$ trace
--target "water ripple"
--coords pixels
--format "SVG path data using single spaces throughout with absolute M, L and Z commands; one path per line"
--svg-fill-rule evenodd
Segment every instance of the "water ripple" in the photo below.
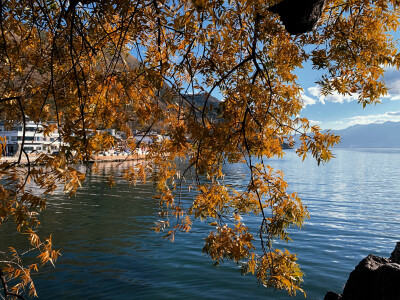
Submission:
M 152 197 L 155 191 L 153 185 L 147 184 L 133 187 L 119 181 L 116 188 L 110 190 L 105 183 L 107 174 L 107 167 L 101 175 L 89 174 L 84 186 L 75 197 L 67 198 L 60 194 L 49 198 L 47 211 L 43 215 L 41 233 L 46 234 L 52 232 L 55 245 L 61 248 L 63 255 L 58 262 L 56 269 L 42 271 L 36 278 L 40 299 L 233 299 L 241 298 L 258 299 L 289 299 L 286 293 L 269 291 L 258 287 L 255 278 L 248 276 L 242 277 L 234 264 L 227 264 L 215 269 L 212 263 L 202 252 L 202 243 L 210 228 L 207 224 L 197 222 L 192 234 L 181 234 L 173 244 L 163 239 L 151 229 L 158 218 L 156 206 Z M 328 290 L 341 291 L 349 273 L 362 258 L 371 253 L 388 257 L 396 242 L 400 240 L 400 178 L 397 173 L 400 168 L 400 153 L 399 149 L 357 150 L 336 149 L 337 158 L 327 165 L 318 167 L 313 160 L 300 161 L 293 151 L 289 150 L 283 160 L 268 160 L 272 167 L 283 170 L 291 191 L 298 191 L 310 212 L 311 218 L 300 231 L 296 229 L 291 230 L 293 243 L 278 242 L 279 246 L 298 254 L 301 267 L 306 274 L 304 287 L 309 299 L 322 299 Z M 237 189 L 245 190 L 248 177 L 244 165 L 226 165 L 227 176 L 224 180 Z M 251 227 L 258 228 L 260 220 L 258 216 L 248 216 L 245 223 Z M 5 247 L 13 237 L 3 231 L 0 240 L 0 247 Z M 183 190 L 182 199 L 192 199 L 194 194 Z

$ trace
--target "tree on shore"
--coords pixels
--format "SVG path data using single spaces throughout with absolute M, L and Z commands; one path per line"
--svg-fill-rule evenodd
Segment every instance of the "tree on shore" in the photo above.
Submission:
M 30 121 L 42 124 L 44 136 L 57 129 L 63 144 L 60 155 L 41 154 L 32 162 L 22 146 L 15 163 L 0 162 L 0 230 L 4 230 L 6 223 L 15 223 L 16 232 L 27 236 L 31 246 L 25 251 L 37 255 L 38 263 L 24 262 L 24 255 L 14 248 L 11 240 L 8 249 L 0 249 L 0 276 L 4 298 L 23 298 L 26 289 L 31 297 L 37 294 L 31 276 L 42 264 L 55 262 L 59 253 L 53 249 L 51 238 L 40 238 L 37 231 L 41 212 L 46 206 L 46 198 L 59 186 L 72 195 L 84 180 L 85 175 L 76 170 L 74 164 L 88 162 L 94 154 L 112 148 L 115 142 L 104 130 L 113 129 L 122 132 L 129 150 L 139 147 L 134 130 L 138 128 L 148 134 L 155 129 L 167 138 L 155 141 L 148 150 L 146 163 L 124 171 L 123 178 L 132 183 L 150 178 L 157 183 L 160 220 L 155 229 L 172 240 L 178 231 L 190 231 L 194 218 L 210 222 L 210 234 L 205 238 L 204 251 L 217 263 L 227 260 L 237 263 L 245 273 L 253 273 L 263 286 L 286 290 L 292 295 L 301 290 L 302 273 L 296 262 L 296 255 L 274 247 L 274 239 L 290 241 L 288 227 L 301 226 L 308 213 L 297 194 L 289 192 L 282 173 L 268 166 L 268 158 L 284 156 L 282 145 L 293 145 L 293 134 L 301 135 L 296 152 L 303 159 L 308 155 L 323 163 L 333 156 L 328 148 L 339 142 L 339 137 L 310 125 L 307 119 L 299 117 L 303 102 L 295 71 L 307 63 L 324 72 L 319 81 L 322 93 L 357 94 L 360 105 L 375 103 L 387 92 L 383 78 L 385 66 L 400 67 L 400 57 L 391 34 L 399 28 L 399 0 L 393 0 L 282 0 L 230 0 L 137 0 L 0 0 L 0 119 L 7 128 Z M 224 181 L 223 166 L 229 163 L 246 164 L 250 175 L 246 190 L 236 190 Z M 180 183 L 190 169 L 195 173 L 193 200 L 189 205 L 181 203 L 179 196 Z M 254 232 L 240 220 L 248 213 L 260 220 L 260 227 Z M 176 164 L 182 159 L 190 166 L 182 172 Z M 210 101 L 210 96 L 222 94 L 223 102 Z M 7 144 L 0 133 L 0 156 Z M 26 168 L 19 167 L 23 157 L 27 159 Z M 203 101 L 196 101 L 198 93 L 202 95 Z

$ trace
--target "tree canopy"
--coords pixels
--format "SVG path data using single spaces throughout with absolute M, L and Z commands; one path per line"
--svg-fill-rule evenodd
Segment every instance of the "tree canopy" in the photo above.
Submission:
M 123 133 L 126 147 L 132 150 L 140 146 L 135 137 L 136 128 L 148 133 L 154 130 L 166 137 L 150 144 L 146 162 L 124 171 L 124 179 L 131 183 L 151 179 L 157 183 L 160 220 L 155 229 L 171 239 L 180 231 L 190 231 L 194 219 L 206 220 L 210 225 L 210 234 L 205 238 L 204 251 L 217 263 L 227 260 L 237 263 L 245 273 L 253 273 L 263 286 L 287 290 L 290 295 L 301 291 L 302 273 L 296 262 L 296 255 L 274 247 L 274 239 L 290 240 L 288 229 L 292 226 L 301 227 L 308 213 L 297 194 L 289 192 L 283 173 L 268 166 L 268 158 L 284 156 L 283 144 L 294 146 L 293 135 L 300 135 L 300 143 L 295 146 L 300 157 L 313 156 L 319 165 L 332 157 L 330 149 L 340 138 L 311 124 L 299 115 L 303 104 L 296 71 L 307 63 L 324 72 L 319 81 L 322 93 L 357 94 L 360 105 L 375 103 L 387 92 L 383 77 L 385 66 L 400 67 L 400 58 L 392 35 L 399 27 L 399 0 L 327 0 L 323 1 L 257 0 L 106 0 L 0 0 L 0 119 L 7 128 L 32 121 L 43 126 L 45 136 L 57 129 L 63 144 L 59 155 L 41 154 L 32 162 L 22 145 L 16 162 L 0 162 L 0 230 L 4 230 L 4 223 L 14 222 L 16 231 L 27 236 L 31 245 L 30 253 L 37 253 L 38 263 L 25 263 L 23 253 L 17 253 L 10 240 L 10 249 L 0 249 L 0 273 L 5 297 L 20 297 L 27 288 L 31 296 L 36 294 L 31 275 L 42 264 L 55 261 L 59 253 L 53 249 L 51 238 L 40 238 L 36 229 L 40 218 L 39 212 L 45 209 L 47 197 L 59 186 L 72 195 L 86 177 L 75 168 L 76 164 L 88 162 L 92 155 L 113 147 L 116 141 L 105 131 L 111 128 Z M 230 163 L 242 163 L 248 166 L 250 177 L 245 190 L 236 190 L 224 180 L 223 166 Z M 181 203 L 179 196 L 182 181 L 189 170 L 193 170 L 196 179 L 192 182 L 193 202 L 189 205 Z M 242 223 L 242 216 L 248 214 L 260 220 L 260 227 L 255 231 Z M 189 165 L 185 171 L 179 170 L 178 163 L 183 160 Z M 212 95 L 222 95 L 222 101 L 212 101 Z M 0 133 L 1 151 L 7 142 Z M 25 168 L 20 167 L 24 157 L 28 159 Z M 111 186 L 115 178 L 111 175 L 109 179 Z M 298 16 L 299 21 L 288 23 Z

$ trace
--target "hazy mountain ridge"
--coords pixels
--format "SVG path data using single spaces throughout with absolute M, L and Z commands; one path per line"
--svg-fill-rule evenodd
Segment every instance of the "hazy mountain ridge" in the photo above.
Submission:
M 340 130 L 333 130 L 334 133 L 341 136 L 341 143 L 334 147 L 339 148 L 400 148 L 400 122 L 386 122 L 381 124 L 356 125 Z

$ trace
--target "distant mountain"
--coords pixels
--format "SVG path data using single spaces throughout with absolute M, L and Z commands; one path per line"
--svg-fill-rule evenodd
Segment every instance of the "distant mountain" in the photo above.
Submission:
M 204 92 L 195 94 L 183 94 L 180 96 L 177 95 L 175 91 L 173 91 L 168 83 L 165 81 L 161 91 L 162 96 L 168 93 L 176 94 L 174 96 L 178 98 L 181 97 L 184 99 L 183 104 L 188 107 L 193 106 L 200 110 L 203 110 L 206 99 L 207 101 L 206 109 L 208 109 L 207 116 L 213 118 L 217 117 L 217 110 L 221 101 L 211 95 L 207 98 L 208 94 Z M 121 66 L 121 62 L 126 68 L 134 69 L 140 67 L 141 63 L 135 57 L 128 53 L 122 53 L 118 61 L 117 66 Z
M 341 143 L 334 147 L 341 148 L 400 148 L 400 122 L 386 122 L 382 124 L 355 125 L 342 130 L 338 130 L 332 131 L 336 134 L 341 135 Z
M 200 93 L 196 94 L 183 94 L 182 97 L 187 101 L 186 105 L 192 105 L 198 109 L 198 111 L 196 111 L 196 115 L 199 116 L 201 115 L 201 111 L 205 108 L 207 109 L 206 113 L 208 118 L 210 119 L 210 118 L 215 120 L 218 116 L 218 111 L 219 105 L 221 101 L 214 97 L 210 95 L 207 99 L 207 93 Z M 205 101 L 207 100 L 207 104 L 204 108 Z
M 210 95 L 207 99 L 207 94 L 205 93 L 200 93 L 196 94 L 185 94 L 183 95 L 187 100 L 188 101 L 193 103 L 197 108 L 202 109 L 204 109 L 203 108 L 206 98 L 207 100 L 207 106 L 210 107 L 210 105 L 213 109 L 218 108 L 220 102 L 221 101 L 216 98 Z

